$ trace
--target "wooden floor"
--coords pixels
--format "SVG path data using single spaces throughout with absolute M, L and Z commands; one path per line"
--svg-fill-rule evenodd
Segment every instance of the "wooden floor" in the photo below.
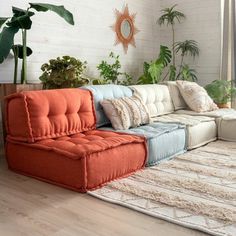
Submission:
M 206 234 L 175 225 L 134 211 L 132 210 L 102 201 L 85 194 L 81 194 L 61 188 L 23 176 L 19 175 L 7 170 L 6 164 L 4 158 L 0 158 L 0 236 L 36 236 L 40 235 L 51 236 L 129 236 L 202 236 Z

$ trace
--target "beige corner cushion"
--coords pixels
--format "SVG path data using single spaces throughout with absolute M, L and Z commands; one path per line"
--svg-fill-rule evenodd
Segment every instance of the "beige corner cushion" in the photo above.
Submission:
M 236 115 L 228 115 L 230 116 L 226 116 L 220 119 L 219 118 L 218 125 L 218 138 L 222 140 L 229 141 L 231 141 L 236 142 Z
M 136 127 L 145 124 L 151 123 L 151 121 L 147 108 L 143 103 L 138 97 L 133 96 L 131 97 L 125 97 L 118 99 L 110 99 L 101 101 L 100 103 L 103 108 L 105 113 L 107 117 L 111 122 L 113 128 L 117 130 L 129 129 L 131 127 Z
M 198 84 L 194 82 L 184 81 L 180 81 L 180 80 L 176 82 L 181 94 L 183 97 L 188 106 L 194 111 L 199 112 L 203 112 L 217 110 L 218 108 L 217 106 L 209 96 L 204 88 L 198 85 Z
M 216 140 L 217 132 L 217 128 L 215 120 L 213 117 L 199 116 L 193 116 L 181 114 L 168 114 L 170 115 L 166 115 L 158 117 L 153 118 L 154 123 L 155 122 L 172 123 L 178 123 L 186 126 L 187 149 L 190 150 L 201 146 L 212 141 Z
M 189 108 L 188 107 L 182 95 L 181 94 L 179 89 L 175 81 L 169 81 L 166 83 L 169 89 L 172 100 L 172 101 L 174 105 L 175 110 L 185 109 Z
M 221 108 L 223 109 L 213 110 L 215 111 L 203 112 L 199 113 L 191 110 L 179 110 L 174 113 L 177 114 L 182 114 L 194 116 L 205 116 L 217 118 L 222 118 L 226 116 L 235 116 L 236 118 L 236 110 L 228 108 Z

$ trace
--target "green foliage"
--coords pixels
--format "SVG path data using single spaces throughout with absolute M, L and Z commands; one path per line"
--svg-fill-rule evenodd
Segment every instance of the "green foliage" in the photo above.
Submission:
M 182 19 L 185 19 L 185 15 L 181 12 L 175 10 L 175 9 L 177 5 L 176 3 L 174 6 L 173 4 L 173 6 L 169 8 L 165 8 L 160 11 L 163 13 L 158 20 L 159 25 L 167 24 L 166 25 L 168 26 L 169 24 L 174 25 L 177 20 L 180 23 Z
M 14 79 L 14 83 L 16 83 L 17 77 L 17 70 L 18 62 L 17 58 L 23 59 L 22 67 L 21 80 L 22 84 L 27 82 L 27 64 L 26 57 L 30 55 L 32 51 L 26 44 L 27 34 L 27 30 L 31 29 L 32 23 L 31 17 L 35 15 L 34 11 L 30 11 L 30 9 L 40 11 L 46 12 L 46 11 L 50 10 L 62 17 L 67 23 L 74 25 L 73 15 L 67 10 L 62 6 L 58 6 L 50 4 L 38 3 L 29 3 L 30 6 L 25 10 L 16 7 L 12 7 L 12 17 L 0 17 L 0 29 L 4 24 L 5 26 L 0 33 L 0 64 L 6 59 L 9 54 L 11 49 L 13 50 L 15 62 Z M 20 30 L 22 34 L 22 48 L 17 45 L 13 46 L 15 34 Z M 19 53 L 16 56 L 15 53 Z
M 152 84 L 159 83 L 161 80 L 161 76 L 165 67 L 170 63 L 171 59 L 171 52 L 168 48 L 168 47 L 161 45 L 160 48 L 160 52 L 158 57 L 156 60 L 156 61 L 148 63 L 149 62 L 144 62 L 143 69 L 143 75 L 139 78 L 137 83 L 140 84 Z
M 221 80 L 216 80 L 206 86 L 205 87 L 205 88 L 209 95 L 214 101 L 215 102 L 219 104 L 225 104 L 231 101 L 232 97 L 235 97 L 236 95 L 236 89 L 233 85 L 231 81 Z
M 191 81 L 196 82 L 197 80 L 196 72 L 195 70 L 190 68 L 189 65 L 185 64 L 186 65 L 183 65 L 181 69 L 179 74 L 178 75 L 176 79 L 183 80 Z
M 30 8 L 32 8 L 39 12 L 42 11 L 40 12 L 52 11 L 57 14 L 70 24 L 73 25 L 74 25 L 74 21 L 72 13 L 65 9 L 64 6 L 58 6 L 50 4 L 40 3 L 28 3 L 30 4 Z
M 121 66 L 119 55 L 115 55 L 112 51 L 109 55 L 109 58 L 115 62 L 111 63 L 110 63 L 104 60 L 97 66 L 98 71 L 99 69 L 101 79 L 96 79 L 91 82 L 95 85 L 100 84 L 108 84 L 110 83 L 122 85 L 130 85 L 132 82 L 132 77 L 126 73 L 124 72 L 120 72 Z M 122 77 L 123 77 L 123 79 L 119 78 Z
M 176 78 L 176 67 L 172 65 L 170 65 L 169 70 L 169 79 L 170 81 L 174 81 Z
M 86 68 L 86 66 L 87 62 L 82 62 L 79 60 L 73 57 L 67 56 L 63 56 L 62 58 L 58 57 L 59 58 L 49 60 L 49 63 L 46 63 L 42 65 L 41 69 L 43 72 L 39 79 L 43 82 L 44 89 L 48 89 L 67 88 L 78 87 L 89 83 L 89 79 L 86 78 L 83 74 L 83 73 Z
M 186 40 L 182 42 L 179 42 L 175 43 L 175 51 L 176 53 L 181 52 L 181 56 L 185 56 L 189 55 L 193 57 L 194 57 L 199 55 L 199 51 L 198 44 L 195 40 Z
M 0 29 L 9 18 L 7 17 L 0 17 Z
M 14 53 L 18 58 L 23 59 L 23 45 L 16 44 L 18 45 L 14 45 L 13 44 L 12 49 Z M 27 47 L 26 54 L 27 52 L 27 56 L 30 56 L 33 52 L 31 48 Z
M 179 79 L 184 80 L 196 81 L 197 79 L 196 72 L 193 68 L 192 70 L 188 65 L 184 63 L 184 58 L 189 55 L 190 56 L 194 58 L 199 55 L 199 51 L 198 43 L 194 40 L 186 40 L 182 42 L 175 42 L 175 29 L 174 27 L 177 22 L 181 23 L 182 20 L 186 18 L 185 14 L 179 11 L 175 10 L 177 5 L 173 5 L 172 7 L 163 9 L 161 10 L 162 14 L 159 18 L 158 21 L 159 25 L 171 25 L 172 29 L 172 65 L 169 66 L 168 71 L 164 79 L 167 78 L 172 81 Z M 178 53 L 180 53 L 181 58 L 180 63 L 180 65 L 176 66 L 175 59 L 175 58 Z
M 4 27 L 1 33 L 0 34 L 0 63 L 2 63 L 7 57 L 9 53 L 14 41 L 14 37 L 17 32 L 18 32 L 19 28 L 15 27 Z

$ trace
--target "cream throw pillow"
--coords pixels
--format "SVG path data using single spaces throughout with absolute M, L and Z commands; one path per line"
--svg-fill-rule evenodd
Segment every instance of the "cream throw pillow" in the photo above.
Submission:
M 176 82 L 181 94 L 183 97 L 188 106 L 194 111 L 199 112 L 203 112 L 217 110 L 218 108 L 217 106 L 209 96 L 204 88 L 200 86 L 196 83 L 195 82 L 183 81 L 180 80 Z
M 150 123 L 151 121 L 148 111 L 146 107 L 138 97 L 134 96 L 130 97 L 125 97 L 117 99 L 110 99 L 101 101 L 100 103 L 106 115 L 111 122 L 113 128 L 117 130 L 121 130 L 128 129 L 131 127 L 136 127 L 141 125 L 144 124 Z
M 175 110 L 185 109 L 189 108 L 188 107 L 182 95 L 181 94 L 179 89 L 176 83 L 176 81 L 169 81 L 166 83 L 169 89 L 170 95 L 171 95 L 172 101 L 174 105 Z

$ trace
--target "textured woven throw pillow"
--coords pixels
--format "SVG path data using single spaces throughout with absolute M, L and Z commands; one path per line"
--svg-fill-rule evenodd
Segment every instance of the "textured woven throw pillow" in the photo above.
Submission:
M 176 82 L 181 94 L 183 97 L 188 106 L 194 111 L 199 112 L 204 112 L 216 110 L 219 108 L 217 106 L 209 96 L 204 88 L 198 85 L 198 84 L 194 82 L 184 81 L 180 81 L 180 80 Z
M 119 130 L 129 129 L 131 127 L 135 127 L 139 126 L 143 124 L 146 124 L 151 122 L 150 116 L 146 107 L 140 99 L 141 98 L 135 97 L 137 96 L 134 96 L 130 97 L 125 97 L 117 99 L 110 99 L 101 101 L 100 103 L 103 108 L 106 115 L 111 122 L 114 129 Z

